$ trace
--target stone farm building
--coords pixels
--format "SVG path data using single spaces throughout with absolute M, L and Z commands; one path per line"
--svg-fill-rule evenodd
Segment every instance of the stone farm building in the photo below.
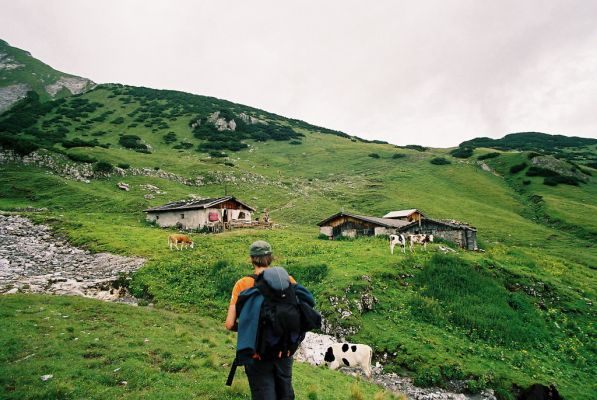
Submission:
M 382 218 L 358 215 L 340 212 L 320 222 L 320 233 L 327 236 L 331 239 L 341 236 L 352 237 L 360 236 L 387 235 L 401 233 L 406 235 L 413 234 L 430 234 L 454 243 L 468 250 L 477 250 L 476 229 L 466 224 L 455 221 L 448 221 L 432 219 L 425 216 L 417 210 L 402 210 L 389 213 Z
M 231 196 L 205 199 L 197 200 L 172 202 L 161 206 L 154 207 L 144 210 L 147 214 L 146 219 L 151 222 L 154 222 L 161 227 L 172 227 L 177 226 L 183 229 L 201 229 L 205 227 L 209 228 L 219 224 L 223 225 L 233 223 L 240 224 L 244 223 L 251 224 L 251 214 L 256 209 Z

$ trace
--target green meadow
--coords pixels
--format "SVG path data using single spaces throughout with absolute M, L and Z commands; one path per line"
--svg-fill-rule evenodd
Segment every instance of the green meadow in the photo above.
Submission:
M 196 137 L 189 125 L 196 113 L 167 107 L 165 122 L 132 126 L 145 100 L 121 93 L 118 86 L 101 86 L 83 95 L 69 98 L 63 102 L 76 110 L 75 98 L 103 105 L 57 122 L 57 108 L 39 117 L 34 126 L 40 131 L 62 124 L 67 130 L 63 139 L 46 146 L 63 156 L 79 157 L 176 174 L 189 180 L 202 176 L 202 186 L 190 186 L 154 176 L 109 176 L 86 183 L 66 179 L 41 168 L 16 164 L 0 165 L 0 210 L 9 211 L 24 207 L 48 208 L 48 212 L 24 213 L 36 222 L 48 224 L 72 243 L 95 252 L 104 251 L 147 258 L 147 264 L 130 278 L 130 291 L 142 300 L 138 308 L 72 298 L 21 295 L 0 297 L 2 317 L 2 366 L 0 393 L 7 398 L 247 398 L 247 381 L 241 374 L 231 391 L 222 386 L 228 369 L 222 366 L 233 358 L 234 337 L 222 328 L 232 283 L 251 271 L 247 256 L 248 244 L 260 238 L 272 243 L 277 261 L 315 294 L 320 311 L 336 331 L 347 332 L 349 341 L 370 344 L 386 370 L 410 376 L 420 386 L 446 386 L 451 379 L 463 380 L 472 394 L 490 386 L 503 399 L 511 398 L 512 385 L 525 387 L 533 383 L 555 384 L 566 399 L 591 399 L 596 391 L 595 313 L 597 252 L 595 248 L 596 184 L 590 179 L 578 186 L 542 184 L 544 178 L 509 172 L 511 167 L 528 159 L 528 152 L 505 151 L 485 162 L 496 174 L 482 170 L 475 157 L 495 150 L 477 148 L 468 159 L 453 158 L 447 149 L 414 150 L 337 135 L 312 126 L 221 100 L 205 98 L 205 112 L 226 106 L 233 112 L 247 112 L 279 126 L 289 126 L 303 135 L 294 145 L 284 140 L 242 140 L 250 146 L 239 151 L 222 150 L 227 157 L 216 157 L 195 147 L 207 142 Z M 331 241 L 319 239 L 317 222 L 341 210 L 380 217 L 388 211 L 417 207 L 430 217 L 462 220 L 476 227 L 482 252 L 441 253 L 435 243 L 426 251 L 390 255 L 386 237 Z M 196 248 L 174 253 L 167 248 L 166 238 L 173 230 L 156 228 L 145 222 L 143 209 L 196 195 L 213 198 L 228 192 L 262 211 L 267 207 L 277 227 L 271 230 L 235 230 L 216 235 L 192 233 Z M 326 369 L 299 365 L 294 372 L 299 399 L 371 398 L 381 389 Z M 122 135 L 137 135 L 150 150 L 143 153 L 120 145 Z M 156 185 L 164 193 L 146 201 L 144 184 Z M 361 307 L 364 293 L 377 299 L 371 311 Z M 94 146 L 63 146 L 75 140 L 98 140 Z M 53 368 L 53 380 L 44 383 L 38 378 Z M 437 166 L 429 162 L 439 156 L 452 163 Z M 126 182 L 132 189 L 127 192 L 117 189 L 117 182 Z M 155 104 L 168 105 L 155 90 Z M 177 140 L 167 144 L 164 138 L 171 131 Z M 178 143 L 192 143 L 192 148 L 173 148 Z

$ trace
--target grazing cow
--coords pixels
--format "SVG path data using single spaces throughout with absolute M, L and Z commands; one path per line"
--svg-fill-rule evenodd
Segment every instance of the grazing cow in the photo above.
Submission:
M 186 235 L 180 234 L 173 234 L 168 236 L 168 244 L 171 251 L 173 246 L 178 250 L 182 250 L 185 246 L 192 248 L 194 248 L 194 243 L 190 237 Z M 182 244 L 180 248 L 178 248 L 178 244 Z
M 414 246 L 415 244 L 419 244 L 423 245 L 424 249 L 426 250 L 427 243 L 429 243 L 433 242 L 433 235 L 421 234 L 415 234 L 407 236 L 409 237 L 410 248 L 411 252 L 414 251 Z
M 393 255 L 393 251 L 396 244 L 400 245 L 402 248 L 403 253 L 405 253 L 406 243 L 406 239 L 404 235 L 401 234 L 397 235 L 391 235 L 389 236 L 390 250 Z
M 360 367 L 368 378 L 370 378 L 372 373 L 371 363 L 372 355 L 372 350 L 370 346 L 362 344 L 336 343 L 328 347 L 324 357 L 324 360 L 328 365 L 330 369 L 334 370 L 340 367 Z

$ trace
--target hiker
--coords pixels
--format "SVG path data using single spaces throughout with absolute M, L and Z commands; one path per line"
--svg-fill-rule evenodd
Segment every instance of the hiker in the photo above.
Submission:
M 314 303 L 313 295 L 300 285 L 281 267 L 270 267 L 273 260 L 271 245 L 264 241 L 255 241 L 249 249 L 254 274 L 242 278 L 234 285 L 225 325 L 228 330 L 238 331 L 237 344 L 237 353 L 229 375 L 227 385 L 231 385 L 236 366 L 244 364 L 253 400 L 289 400 L 295 398 L 292 383 L 292 373 L 293 355 L 308 330 L 321 328 L 321 316 L 313 309 Z

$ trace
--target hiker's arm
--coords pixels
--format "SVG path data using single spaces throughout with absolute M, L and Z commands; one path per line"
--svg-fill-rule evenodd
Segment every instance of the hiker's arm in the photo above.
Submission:
M 225 326 L 227 330 L 236 331 L 236 306 L 237 305 L 233 304 L 229 306 L 229 307 L 225 323 Z

